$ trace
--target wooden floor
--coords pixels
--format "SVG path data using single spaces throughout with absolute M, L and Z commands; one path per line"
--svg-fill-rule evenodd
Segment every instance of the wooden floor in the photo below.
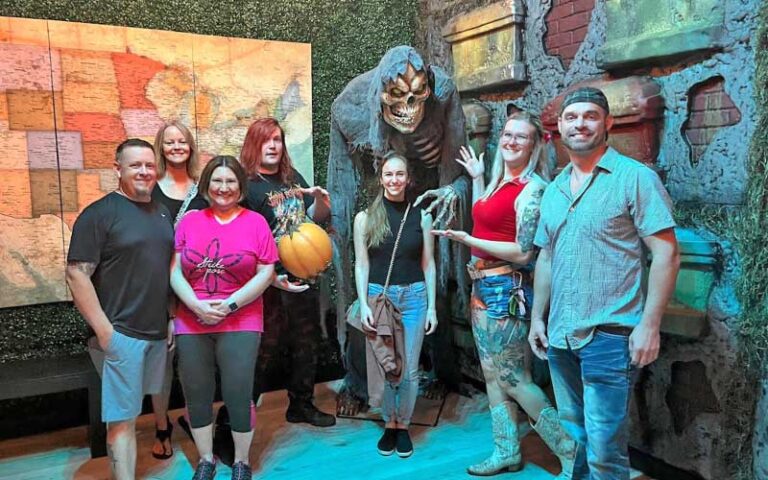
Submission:
M 459 479 L 474 478 L 465 473 L 466 466 L 481 460 L 491 451 L 490 417 L 486 399 L 482 394 L 469 399 L 451 393 L 444 404 L 436 427 L 411 426 L 415 452 L 411 458 L 383 457 L 376 452 L 376 444 L 383 428 L 380 422 L 341 418 L 333 428 L 322 428 L 286 423 L 284 416 L 287 400 L 285 390 L 266 394 L 257 414 L 257 424 L 251 456 L 255 479 L 317 479 Z M 90 460 L 85 426 L 50 433 L 0 442 L 0 480 L 49 479 L 97 480 L 109 478 L 107 458 Z M 194 446 L 177 424 L 173 436 L 175 455 L 167 461 L 154 460 L 150 453 L 154 432 L 153 417 L 145 414 L 137 422 L 138 457 L 137 477 L 148 479 L 190 479 L 198 459 Z M 553 478 L 559 469 L 559 463 L 535 433 L 530 433 L 521 441 L 526 466 L 521 472 L 504 474 L 494 478 L 541 480 Z M 316 402 L 325 412 L 334 410 L 336 382 L 316 386 Z M 232 471 L 225 466 L 219 466 L 216 479 L 229 479 Z M 422 418 L 438 418 L 438 411 L 422 412 L 417 415 Z M 173 411 L 170 416 L 175 422 L 182 411 Z M 434 404 L 424 403 L 421 408 L 435 409 Z M 650 480 L 635 473 L 632 478 Z

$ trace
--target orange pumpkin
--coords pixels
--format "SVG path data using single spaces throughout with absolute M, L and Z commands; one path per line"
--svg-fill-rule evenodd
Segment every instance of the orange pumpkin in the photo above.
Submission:
M 301 224 L 290 233 L 283 235 L 278 241 L 278 250 L 281 264 L 293 275 L 301 279 L 311 280 L 321 273 L 329 266 L 332 256 L 332 241 L 326 232 L 316 224 L 307 222 Z

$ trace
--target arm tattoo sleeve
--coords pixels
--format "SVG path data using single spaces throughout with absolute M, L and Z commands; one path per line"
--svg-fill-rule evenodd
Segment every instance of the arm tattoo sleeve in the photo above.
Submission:
M 96 263 L 72 261 L 68 261 L 66 266 L 70 267 L 75 268 L 89 277 L 91 277 L 95 271 L 96 267 Z
M 532 193 L 528 200 L 522 207 L 522 215 L 519 215 L 517 225 L 517 242 L 520 246 L 523 253 L 528 252 L 534 248 L 534 240 L 540 216 L 540 205 L 544 190 L 538 189 Z

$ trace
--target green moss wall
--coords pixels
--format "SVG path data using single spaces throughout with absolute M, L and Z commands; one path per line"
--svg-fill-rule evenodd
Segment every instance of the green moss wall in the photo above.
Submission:
M 317 184 L 325 184 L 331 102 L 349 80 L 376 65 L 382 54 L 393 46 L 412 43 L 417 9 L 417 0 L 164 0 L 159 2 L 144 0 L 2 0 L 0 4 L 0 15 L 115 25 L 223 36 L 312 43 L 314 159 Z M 71 305 L 64 303 L 0 310 L 0 363 L 14 359 L 46 356 L 84 350 L 85 324 Z

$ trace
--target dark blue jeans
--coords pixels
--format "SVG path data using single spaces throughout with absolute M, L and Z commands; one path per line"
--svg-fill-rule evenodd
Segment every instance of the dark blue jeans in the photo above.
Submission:
M 560 420 L 564 428 L 579 444 L 574 467 L 573 480 L 629 480 L 628 434 L 628 414 L 632 388 L 638 370 L 631 365 L 627 336 L 595 330 L 593 339 L 585 346 L 577 350 L 548 347 L 548 355 L 551 374 Z

